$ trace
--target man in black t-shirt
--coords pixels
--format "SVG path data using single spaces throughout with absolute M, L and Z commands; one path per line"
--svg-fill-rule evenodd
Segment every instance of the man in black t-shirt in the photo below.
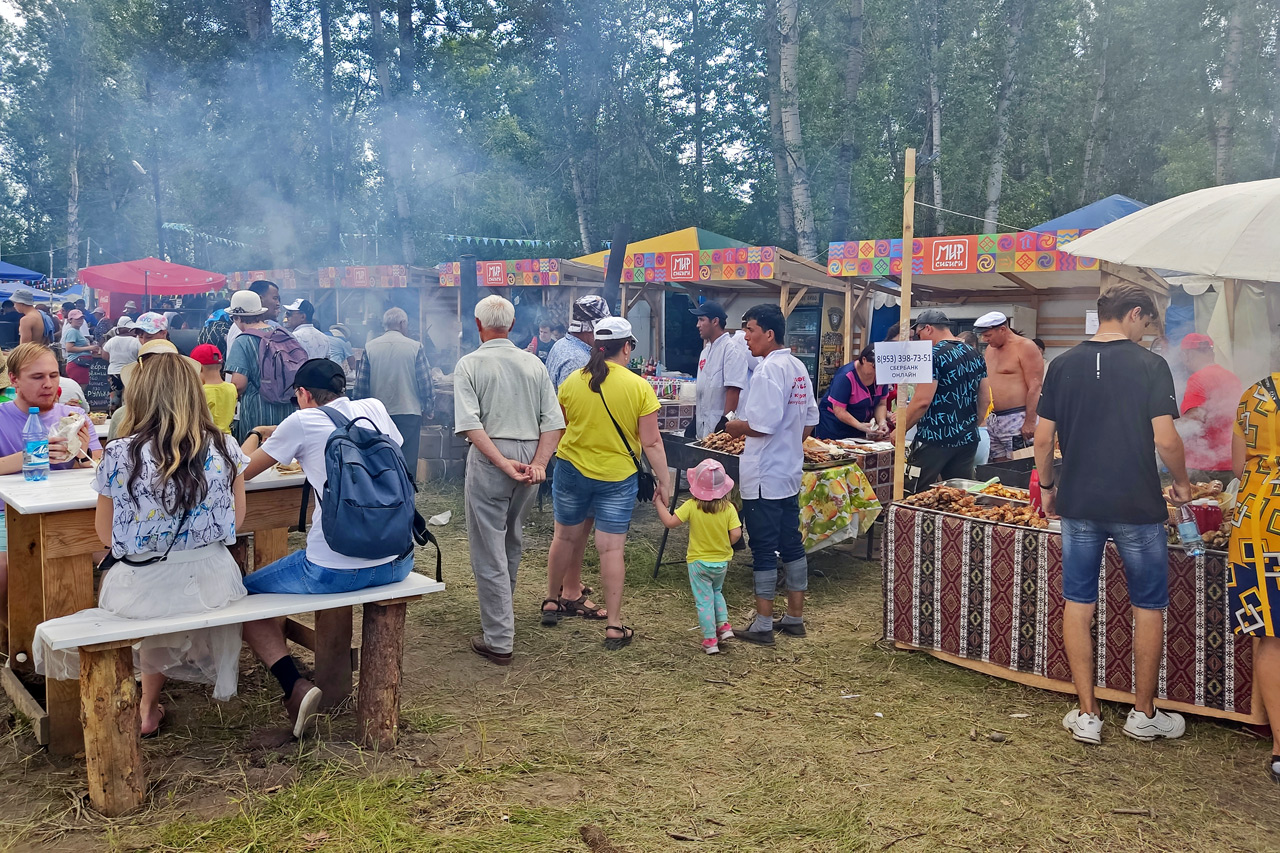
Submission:
M 985 423 L 991 400 L 985 362 L 978 352 L 953 335 L 949 318 L 939 309 L 927 309 L 918 315 L 912 325 L 913 339 L 932 341 L 934 382 L 918 384 L 906 412 L 906 428 L 916 427 L 915 439 L 910 455 L 910 466 L 920 469 L 916 481 L 916 491 L 926 489 L 939 479 L 973 478 L 979 426 Z
M 1178 414 L 1172 375 L 1166 362 L 1138 344 L 1158 316 L 1151 294 L 1137 285 L 1123 284 L 1109 289 L 1098 301 L 1099 331 L 1094 337 L 1051 362 L 1039 402 L 1035 450 L 1045 511 L 1062 515 L 1064 642 L 1080 706 L 1062 721 L 1077 741 L 1100 744 L 1102 722 L 1094 688 L 1094 654 L 1091 625 L 1097 603 L 1100 568 L 1108 538 L 1113 540 L 1122 558 L 1134 619 L 1135 705 L 1124 726 L 1124 734 L 1139 740 L 1180 737 L 1186 729 L 1181 715 L 1156 710 L 1153 704 L 1162 654 L 1163 612 L 1168 606 L 1167 512 L 1156 463 L 1157 451 L 1174 478 L 1168 497 L 1176 503 L 1187 503 L 1191 496 L 1182 443 L 1173 423 Z M 1055 436 L 1061 441 L 1062 469 L 1055 482 L 1053 460 Z

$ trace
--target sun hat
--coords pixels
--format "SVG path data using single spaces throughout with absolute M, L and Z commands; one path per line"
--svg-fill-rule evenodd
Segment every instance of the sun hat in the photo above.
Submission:
M 1209 335 L 1200 333 L 1190 333 L 1184 336 L 1180 344 L 1180 350 L 1212 349 L 1214 346 L 1214 341 Z
M 329 327 L 330 333 L 339 335 L 343 338 L 350 339 L 350 334 L 345 324 L 339 323 L 335 323 Z
M 728 476 L 721 463 L 712 459 L 705 459 L 696 466 L 686 470 L 686 475 L 689 485 L 689 490 L 693 497 L 699 500 L 716 500 L 729 494 L 735 486 L 733 479 Z
M 580 333 L 592 331 L 594 323 L 599 320 L 610 316 L 610 311 L 607 303 L 600 295 L 587 295 L 576 300 L 572 309 L 572 318 L 567 331 Z
M 133 300 L 127 300 L 124 306 L 126 310 L 130 308 L 136 309 L 138 307 L 136 302 Z
M 625 319 L 617 317 L 607 317 L 596 322 L 593 330 L 597 342 L 634 339 L 631 324 Z
M 9 300 L 16 304 L 22 304 L 30 306 L 34 306 L 34 295 L 31 290 L 24 288 L 19 288 L 14 293 Z
M 258 294 L 248 290 L 234 292 L 231 301 L 231 305 L 227 313 L 230 317 L 249 318 L 254 318 L 267 313 Z
M 157 334 L 167 331 L 168 327 L 168 322 L 164 316 L 155 312 L 146 312 L 138 317 L 138 318 L 133 324 L 133 328 L 137 329 L 145 334 Z
M 987 330 L 997 328 L 1008 323 L 1009 319 L 1004 313 L 997 311 L 993 311 L 980 316 L 974 323 L 974 330 Z
M 206 343 L 196 346 L 191 353 L 191 357 L 196 361 L 202 365 L 208 366 L 221 364 L 223 360 L 221 352 L 215 345 Z

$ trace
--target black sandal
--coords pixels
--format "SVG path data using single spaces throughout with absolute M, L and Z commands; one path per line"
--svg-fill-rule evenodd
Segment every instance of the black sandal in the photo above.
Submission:
M 602 620 L 607 619 L 607 608 L 597 606 L 593 609 L 587 606 L 588 595 L 584 592 L 579 598 L 575 599 L 560 598 L 558 602 L 565 617 L 580 617 L 590 620 Z
M 630 644 L 634 638 L 634 630 L 628 626 L 606 625 L 606 637 L 604 641 L 604 646 L 606 650 L 615 651 L 623 648 Z M 607 632 L 612 631 L 618 631 L 622 633 L 622 637 L 610 637 Z
M 557 599 L 548 598 L 544 599 L 540 607 L 540 613 L 541 625 L 547 627 L 553 627 L 558 625 L 562 616 L 563 611 L 563 607 Z M 550 611 L 545 609 L 546 603 L 551 603 L 555 605 L 556 609 Z

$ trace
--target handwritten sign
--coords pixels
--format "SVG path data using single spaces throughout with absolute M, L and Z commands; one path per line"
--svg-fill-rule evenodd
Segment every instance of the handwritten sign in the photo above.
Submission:
M 84 388 L 86 397 L 92 411 L 99 411 L 104 412 L 108 410 L 110 391 L 108 372 L 108 362 L 104 360 L 95 358 L 89 365 L 90 376 L 89 383 Z
M 875 345 L 876 384 L 927 383 L 933 382 L 932 365 L 932 343 L 928 341 L 908 341 L 904 342 L 882 342 Z

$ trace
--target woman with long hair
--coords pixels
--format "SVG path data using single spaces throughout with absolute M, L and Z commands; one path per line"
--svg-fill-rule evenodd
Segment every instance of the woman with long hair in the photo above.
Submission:
M 640 448 L 652 468 L 659 500 L 665 501 L 671 493 L 666 457 L 657 421 L 658 400 L 650 384 L 626 367 L 636 344 L 629 322 L 620 318 L 605 318 L 594 324 L 595 339 L 588 364 L 565 379 L 557 393 L 568 424 L 557 450 L 558 463 L 553 488 L 555 529 L 548 559 L 548 596 L 542 604 L 542 624 L 555 625 L 561 613 L 572 613 L 574 603 L 560 597 L 565 573 L 583 546 L 594 516 L 595 538 L 604 593 L 606 626 L 605 647 L 613 651 L 630 644 L 635 632 L 622 622 L 621 607 L 625 570 L 623 550 L 638 492 Z
M 109 445 L 93 483 L 99 495 L 95 525 L 100 540 L 111 549 L 99 594 L 99 609 L 118 617 L 151 618 L 213 610 L 247 595 L 238 566 L 228 549 L 245 514 L 244 468 L 248 460 L 234 441 L 214 425 L 193 363 L 176 353 L 159 352 L 141 362 L 125 391 L 126 415 L 120 438 Z M 145 738 L 157 733 L 164 715 L 159 696 L 166 677 L 214 685 L 214 698 L 224 700 L 236 694 L 241 637 L 239 624 L 148 638 L 135 649 L 135 665 L 142 673 L 141 732 Z M 36 668 L 54 677 L 75 677 L 77 655 L 51 651 L 36 644 Z M 94 609 L 64 619 L 95 619 Z

